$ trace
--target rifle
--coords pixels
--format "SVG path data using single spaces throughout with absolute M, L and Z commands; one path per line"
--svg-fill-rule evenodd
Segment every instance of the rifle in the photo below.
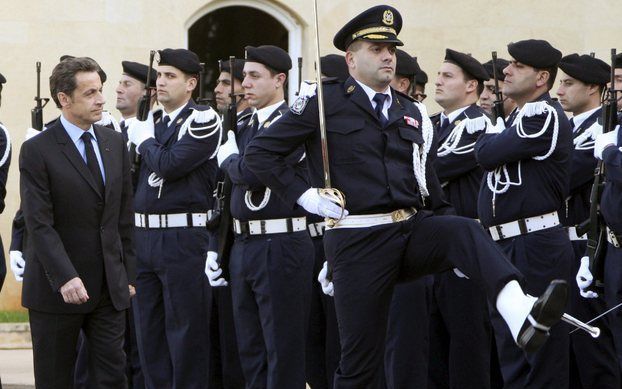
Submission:
M 606 251 L 607 242 L 606 235 L 606 225 L 604 220 L 600 211 L 600 202 L 602 191 L 605 185 L 604 164 L 602 160 L 599 160 L 594 175 L 594 180 L 590 194 L 590 214 L 589 219 L 582 223 L 578 228 L 578 234 L 582 234 L 587 233 L 587 254 L 589 258 L 589 268 L 594 278 L 594 282 L 590 285 L 589 289 L 595 290 L 604 288 L 604 259 Z M 617 112 L 617 91 L 614 87 L 616 60 L 616 49 L 611 49 L 611 86 L 603 96 L 602 109 L 602 121 L 603 133 L 609 132 L 614 130 L 618 123 Z
M 197 104 L 204 105 L 210 105 L 213 101 L 214 100 L 206 96 L 205 87 L 205 78 L 206 74 L 205 69 L 205 63 L 200 63 L 201 67 L 201 71 L 199 73 L 199 94 L 197 98 Z
M 151 49 L 150 54 L 149 65 L 147 73 L 147 80 L 146 89 L 138 104 L 137 119 L 141 121 L 146 121 L 151 107 L 152 94 L 150 85 L 151 75 L 153 71 L 153 63 L 155 55 L 155 51 Z M 140 171 L 141 158 L 140 154 L 136 152 L 136 145 L 132 144 L 131 143 L 129 151 L 131 162 L 131 169 L 132 175 L 136 174 Z
M 218 221 L 218 229 L 217 233 L 218 239 L 218 255 L 217 259 L 223 272 L 223 277 L 229 280 L 229 269 L 228 265 L 230 253 L 234 239 L 232 224 L 232 219 L 230 205 L 231 200 L 232 184 L 230 177 L 226 172 L 223 172 L 224 176 L 223 181 L 218 183 L 216 194 L 216 209 Z M 236 132 L 237 128 L 237 97 L 235 93 L 234 64 L 235 56 L 229 56 L 230 82 L 230 103 L 225 113 L 225 117 L 223 121 L 223 141 L 227 142 L 227 134 L 229 130 Z
M 38 131 L 43 131 L 43 109 L 47 104 L 49 102 L 49 98 L 40 98 L 40 82 L 41 66 L 41 62 L 37 61 L 36 66 L 37 82 L 36 95 L 34 99 L 36 103 L 35 107 L 31 111 L 31 127 Z
M 505 123 L 504 100 L 501 92 L 499 86 L 499 82 L 497 72 L 497 52 L 493 50 L 492 55 L 492 62 L 493 74 L 495 90 L 495 99 L 492 110 L 493 114 L 493 119 L 501 118 Z
M 300 92 L 300 88 L 302 81 L 302 73 L 303 59 L 302 57 L 298 57 L 298 89 L 295 95 L 298 96 Z

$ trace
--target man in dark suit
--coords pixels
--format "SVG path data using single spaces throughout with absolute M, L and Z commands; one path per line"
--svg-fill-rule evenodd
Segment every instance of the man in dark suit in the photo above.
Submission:
M 24 143 L 20 155 L 21 193 L 23 214 L 29 239 L 25 250 L 28 263 L 25 268 L 22 302 L 29 311 L 33 348 L 36 388 L 68 388 L 72 386 L 77 342 L 80 329 L 85 333 L 89 348 L 89 372 L 97 388 L 123 388 L 127 385 L 124 373 L 125 357 L 123 350 L 125 311 L 134 292 L 134 263 L 131 196 L 132 192 L 127 151 L 121 134 L 94 124 L 101 118 L 104 101 L 98 63 L 89 58 L 75 58 L 60 62 L 54 69 L 50 81 L 51 94 L 62 115 L 48 130 Z

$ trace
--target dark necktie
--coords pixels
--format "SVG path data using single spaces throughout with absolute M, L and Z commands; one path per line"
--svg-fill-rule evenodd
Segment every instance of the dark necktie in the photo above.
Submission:
M 447 117 L 443 117 L 441 120 L 440 131 L 442 132 L 446 130 L 449 126 L 450 123 L 448 118 Z
M 252 115 L 251 122 L 251 133 L 254 135 L 257 131 L 259 127 L 259 123 L 258 116 L 256 113 Z
M 570 118 L 570 121 L 569 119 L 571 130 L 575 131 L 573 130 L 575 129 L 574 122 L 574 118 Z
M 167 115 L 162 118 L 162 124 L 164 125 L 157 126 L 156 124 L 155 129 L 155 134 L 157 139 L 162 139 L 163 134 L 167 131 L 168 127 L 169 124 L 171 120 L 169 116 Z
M 121 132 L 126 140 L 127 140 L 127 132 L 128 126 L 126 124 L 125 120 L 121 120 L 120 124 Z
M 373 101 L 376 103 L 375 112 L 380 122 L 383 127 L 387 124 L 388 120 L 384 115 L 382 111 L 383 111 L 384 104 L 385 100 L 388 96 L 386 94 L 380 93 L 376 93 L 374 97 L 373 96 Z
M 85 147 L 86 161 L 87 166 L 95 182 L 100 194 L 104 195 L 104 185 L 103 178 L 101 172 L 91 140 L 93 136 L 88 132 L 84 132 L 81 137 Z

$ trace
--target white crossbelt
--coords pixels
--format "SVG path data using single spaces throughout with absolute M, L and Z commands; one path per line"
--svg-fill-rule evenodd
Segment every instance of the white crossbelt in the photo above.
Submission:
M 186 213 L 164 214 L 147 214 L 135 213 L 135 227 L 152 229 L 163 228 L 175 228 L 198 227 L 205 227 L 207 221 L 212 217 L 212 210 L 201 213 Z
M 314 223 L 308 224 L 308 228 L 309 234 L 312 238 L 320 237 L 323 236 L 326 225 L 326 223 L 324 222 L 317 222 L 319 223 Z
M 349 215 L 340 220 L 332 227 L 326 226 L 326 230 L 332 229 L 349 228 L 364 228 L 387 224 L 395 223 L 407 220 L 416 214 L 417 210 L 414 208 L 410 208 L 406 209 L 401 209 L 388 213 L 361 215 Z
M 606 227 L 606 233 L 607 241 L 617 248 L 620 248 L 620 242 L 614 231 L 612 230 L 608 227 Z
M 567 227 L 568 235 L 570 240 L 573 241 L 582 241 L 587 240 L 587 235 L 585 234 L 579 236 L 577 232 L 577 228 L 574 226 L 572 227 Z
M 560 224 L 558 213 L 556 212 L 557 211 L 538 216 L 531 217 L 510 222 L 494 226 L 488 228 L 493 240 L 497 241 L 514 237 L 554 227 Z
M 295 218 L 272 219 L 262 220 L 253 220 L 244 222 L 234 218 L 233 221 L 233 229 L 236 234 L 248 233 L 250 235 L 260 235 L 303 231 L 307 229 L 306 217 L 297 217 Z

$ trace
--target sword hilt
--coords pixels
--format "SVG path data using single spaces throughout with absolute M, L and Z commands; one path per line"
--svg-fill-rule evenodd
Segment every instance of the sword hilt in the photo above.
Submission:
M 327 218 L 325 220 L 327 227 L 332 228 L 340 221 L 345 217 L 345 211 L 346 203 L 345 196 L 342 192 L 337 189 L 333 188 L 320 188 L 318 191 L 320 196 L 329 200 L 341 207 L 341 213 L 339 219 Z

